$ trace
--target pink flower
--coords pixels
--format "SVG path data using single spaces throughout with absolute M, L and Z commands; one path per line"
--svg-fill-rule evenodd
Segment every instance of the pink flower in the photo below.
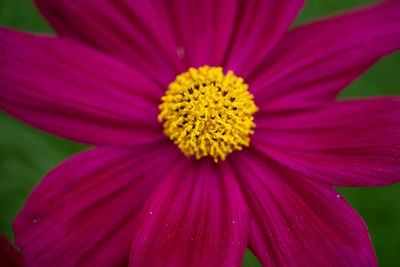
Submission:
M 45 131 L 73 140 L 98 146 L 66 161 L 49 173 L 31 194 L 14 225 L 16 241 L 28 266 L 104 266 L 128 264 L 134 266 L 239 266 L 248 246 L 264 266 L 376 266 L 377 262 L 366 226 L 362 219 L 332 186 L 382 186 L 398 182 L 400 170 L 400 101 L 398 97 L 383 97 L 374 99 L 334 101 L 339 92 L 382 57 L 400 48 L 400 1 L 394 0 L 342 15 L 315 22 L 287 31 L 303 4 L 303 0 L 228 1 L 196 0 L 153 1 L 143 0 L 36 0 L 40 9 L 59 34 L 58 38 L 26 34 L 8 29 L 0 29 L 0 107 L 11 115 Z M 213 80 L 214 67 L 202 78 L 181 76 L 173 83 L 177 76 L 205 65 L 223 67 L 225 75 Z M 248 85 L 256 106 L 238 77 L 226 84 L 230 69 Z M 159 117 L 161 98 L 169 87 L 174 95 L 163 98 L 165 114 Z M 247 95 L 233 96 L 239 84 Z M 189 83 L 187 95 L 176 93 Z M 193 102 L 205 100 L 203 104 L 190 109 Z M 228 135 L 219 131 L 224 127 L 233 132 Z M 229 89 L 225 93 L 218 88 L 222 85 Z M 219 98 L 212 109 L 214 95 Z

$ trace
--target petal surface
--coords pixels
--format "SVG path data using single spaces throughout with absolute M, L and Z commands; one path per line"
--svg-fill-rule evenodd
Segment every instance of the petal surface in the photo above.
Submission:
M 395 97 L 361 100 L 349 100 L 332 103 L 322 108 L 276 112 L 263 111 L 257 114 L 256 122 L 257 126 L 252 142 L 255 147 L 269 156 L 291 168 L 315 180 L 337 186 L 379 186 L 392 184 L 400 181 L 400 98 Z
M 214 66 L 224 65 L 243 75 L 255 65 L 263 55 L 267 54 L 281 37 L 295 18 L 303 5 L 304 0 L 284 0 L 280 1 L 272 0 L 251 0 L 217 1 L 207 0 L 201 1 L 191 0 L 187 1 L 181 0 L 166 1 L 154 0 L 135 1 L 119 0 L 115 1 L 103 0 L 98 1 L 90 0 L 36 0 L 38 7 L 60 35 L 75 38 L 143 69 L 146 73 L 160 84 L 166 86 L 174 80 L 175 76 L 190 67 L 198 67 L 206 64 Z
M 21 248 L 26 266 L 115 266 L 128 263 L 129 252 L 135 223 L 138 215 L 145 201 L 160 180 L 168 173 L 170 166 L 180 154 L 176 148 L 169 144 L 159 144 L 134 149 L 106 147 L 93 149 L 73 157 L 60 165 L 48 174 L 31 194 L 22 210 L 14 221 L 14 229 L 17 245 Z
M 22 267 L 23 265 L 22 257 L 20 253 L 16 250 L 4 236 L 0 234 L 0 263 L 1 263 L 3 267 Z
M 220 66 L 226 53 L 233 29 L 236 17 L 241 0 L 234 0 L 229 2 L 224 0 L 220 1 L 206 0 L 202 1 L 190 0 L 173 0 L 169 1 L 157 0 L 150 0 L 156 8 L 159 15 L 167 26 L 171 31 L 178 46 L 179 55 L 186 68 L 193 67 L 199 67 L 205 65 Z
M 200 161 L 191 158 L 177 166 L 157 188 L 149 198 L 140 216 L 131 251 L 130 266 L 240 266 L 247 245 L 248 231 L 248 221 L 247 208 L 237 184 L 231 171 L 224 163 L 219 164 L 220 170 L 212 161 L 207 159 Z
M 272 48 L 293 21 L 303 4 L 304 0 L 246 0 L 222 1 L 206 0 L 202 1 L 192 0 L 183 0 L 163 1 L 157 0 L 155 6 L 159 7 L 159 11 L 174 33 L 174 37 L 184 53 L 183 60 L 187 67 L 198 67 L 206 64 L 213 66 L 225 66 L 240 75 L 244 75 L 245 68 L 250 68 L 258 59 Z
M 292 107 L 319 105 L 333 100 L 338 93 L 364 72 L 382 57 L 400 49 L 400 1 L 395 0 L 384 2 L 373 6 L 333 17 L 298 27 L 286 34 L 276 47 L 248 77 L 252 91 L 259 107 L 273 108 Z
M 237 5 L 237 12 L 228 49 L 224 63 L 227 69 L 232 70 L 247 81 L 247 77 L 249 73 L 271 50 L 283 36 L 295 19 L 303 6 L 305 0 L 258 0 L 250 1 L 242 0 Z M 220 23 L 224 23 L 225 16 L 220 16 Z M 226 5 L 230 5 L 230 1 L 226 1 Z
M 252 214 L 249 247 L 264 266 L 377 266 L 377 262 L 366 225 L 357 213 L 336 190 L 329 186 L 314 182 L 306 179 L 297 173 L 285 168 L 273 161 L 261 156 L 254 151 L 248 150 L 235 157 L 234 166 L 240 178 L 242 190 Z
M 147 0 L 75 0 L 36 0 L 38 7 L 60 36 L 76 39 L 137 67 L 143 71 L 161 86 L 166 86 L 175 79 L 176 74 L 185 71 L 178 55 L 178 47 L 173 39 L 171 31 L 166 25 L 153 3 Z
M 157 141 L 164 138 L 161 125 L 157 120 L 158 108 L 162 92 L 148 77 L 139 70 L 108 57 L 75 42 L 59 38 L 43 37 L 29 35 L 0 27 L 0 108 L 23 121 L 48 132 L 79 142 L 101 145 L 131 145 Z

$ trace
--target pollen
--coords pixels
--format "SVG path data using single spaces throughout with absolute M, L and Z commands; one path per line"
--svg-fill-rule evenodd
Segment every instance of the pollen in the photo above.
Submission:
M 222 67 L 214 67 L 204 66 L 197 69 L 191 68 L 186 72 L 177 76 L 175 81 L 170 84 L 166 93 L 162 98 L 163 103 L 159 105 L 160 113 L 157 120 L 163 123 L 164 132 L 180 149 L 187 156 L 195 155 L 197 159 L 210 155 L 217 163 L 219 159 L 225 160 L 226 156 L 235 150 L 239 150 L 250 145 L 250 139 L 249 135 L 254 133 L 255 124 L 253 115 L 258 109 L 253 100 L 253 95 L 249 93 L 248 86 L 242 78 L 235 76 L 233 72 L 229 70 L 225 75 Z

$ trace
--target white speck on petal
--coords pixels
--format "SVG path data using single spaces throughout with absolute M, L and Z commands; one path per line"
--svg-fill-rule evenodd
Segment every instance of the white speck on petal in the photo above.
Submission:
M 180 47 L 178 47 L 176 51 L 177 51 L 178 56 L 181 60 L 185 55 L 185 51 L 184 48 Z
M 33 225 L 34 224 L 36 224 L 42 221 L 43 219 L 43 217 L 42 216 L 38 216 L 36 217 L 32 220 Z

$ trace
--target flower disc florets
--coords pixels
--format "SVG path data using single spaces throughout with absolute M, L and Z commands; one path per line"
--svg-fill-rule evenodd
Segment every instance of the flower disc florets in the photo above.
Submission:
M 225 76 L 221 67 L 213 67 L 205 66 L 198 69 L 192 68 L 188 71 L 177 76 L 175 81 L 170 84 L 165 96 L 161 97 L 163 102 L 159 107 L 161 111 L 158 117 L 160 122 L 164 121 L 164 132 L 181 150 L 186 156 L 195 155 L 197 159 L 206 156 L 212 156 L 217 163 L 218 158 L 224 160 L 227 154 L 231 153 L 234 149 L 241 150 L 243 146 L 249 146 L 250 141 L 249 134 L 253 134 L 252 128 L 255 127 L 253 115 L 258 109 L 253 100 L 253 95 L 249 93 L 247 84 L 245 84 L 242 78 L 235 76 L 231 70 Z

